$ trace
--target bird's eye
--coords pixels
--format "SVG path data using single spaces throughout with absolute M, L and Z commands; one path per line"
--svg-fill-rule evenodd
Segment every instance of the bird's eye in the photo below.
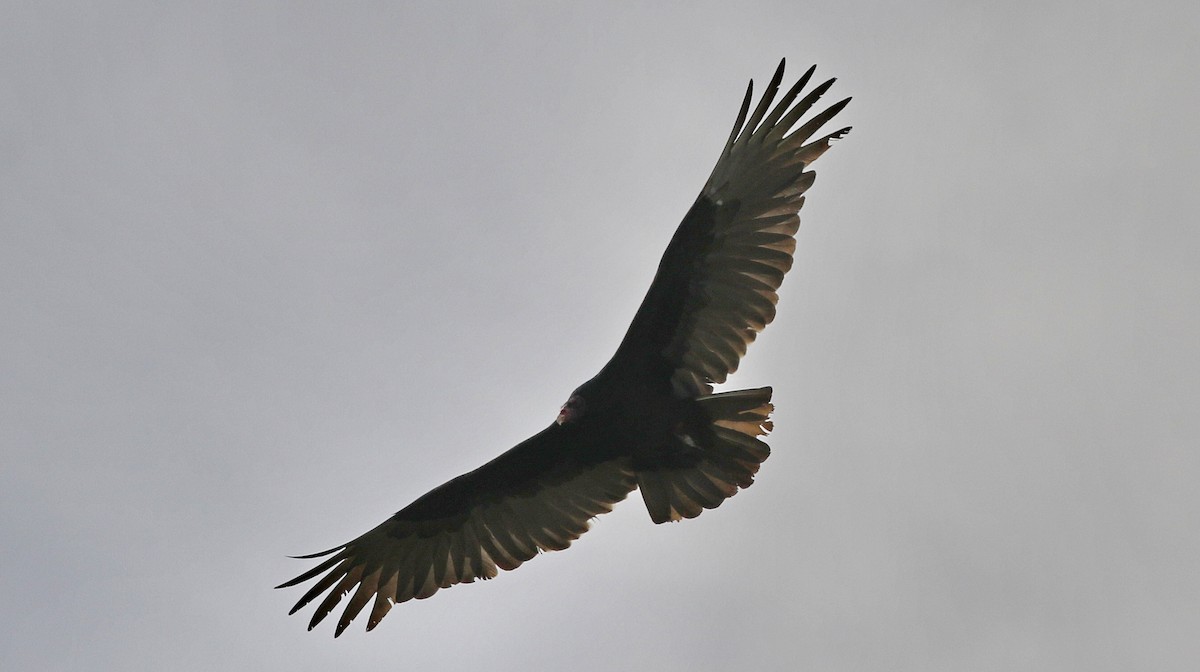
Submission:
M 572 395 L 561 408 L 556 420 L 557 425 L 563 425 L 576 420 L 582 415 L 584 408 L 583 398 L 578 395 Z

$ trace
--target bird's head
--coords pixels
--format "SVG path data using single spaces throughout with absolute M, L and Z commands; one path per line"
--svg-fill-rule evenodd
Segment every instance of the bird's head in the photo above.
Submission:
M 577 421 L 583 415 L 585 408 L 585 403 L 583 397 L 578 394 L 573 394 L 561 408 L 559 413 L 556 419 L 556 423 L 561 426 Z

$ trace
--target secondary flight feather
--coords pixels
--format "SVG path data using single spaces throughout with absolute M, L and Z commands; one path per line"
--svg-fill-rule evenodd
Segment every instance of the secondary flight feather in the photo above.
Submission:
M 343 545 L 302 558 L 323 558 L 316 566 L 278 587 L 291 587 L 317 578 L 289 613 L 294 613 L 320 598 L 308 629 L 323 621 L 350 594 L 336 625 L 335 637 L 369 606 L 366 630 L 372 630 L 396 603 L 429 597 L 442 588 L 497 576 L 499 569 L 512 570 L 542 551 L 563 550 L 588 529 L 590 521 L 638 489 L 655 524 L 695 517 L 749 486 L 770 450 L 760 437 L 771 431 L 771 387 L 714 394 L 712 385 L 725 382 L 758 334 L 775 316 L 778 289 L 792 264 L 800 208 L 816 174 L 808 167 L 851 128 L 847 127 L 812 139 L 850 100 L 844 99 L 800 122 L 835 81 L 828 80 L 801 97 L 816 67 L 810 69 L 775 102 L 785 69 L 782 61 L 754 110 L 752 81 L 714 170 L 667 247 L 652 284 L 614 356 L 595 377 L 575 389 L 551 425 L 481 467 L 433 489 L 373 529 Z

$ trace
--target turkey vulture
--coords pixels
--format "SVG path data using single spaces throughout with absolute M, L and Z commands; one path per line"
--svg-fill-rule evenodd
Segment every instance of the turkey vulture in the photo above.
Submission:
M 590 519 L 606 512 L 637 488 L 654 523 L 693 518 L 749 486 L 770 449 L 759 437 L 771 430 L 771 387 L 713 394 L 712 384 L 725 382 L 758 333 L 774 318 L 778 287 L 792 264 L 800 208 L 816 174 L 806 168 L 850 127 L 807 141 L 851 100 L 839 101 L 788 133 L 835 81 L 825 81 L 794 104 L 813 73 L 815 65 L 772 108 L 785 69 L 782 61 L 753 112 L 751 81 L 734 127 L 706 184 L 669 243 L 650 288 L 612 359 L 591 379 L 573 391 L 551 425 L 495 459 L 428 492 L 378 526 L 346 544 L 301 558 L 326 558 L 316 566 L 278 587 L 289 587 L 320 577 L 292 608 L 292 614 L 324 594 L 308 624 L 311 631 L 353 590 L 334 631 L 336 637 L 373 601 L 366 628 L 371 631 L 396 603 L 429 597 L 441 588 L 495 577 L 499 569 L 512 570 L 542 551 L 561 550 L 589 529 Z

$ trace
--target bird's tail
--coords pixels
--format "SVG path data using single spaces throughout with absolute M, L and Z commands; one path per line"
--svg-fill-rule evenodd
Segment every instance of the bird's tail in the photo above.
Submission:
M 770 421 L 772 388 L 765 387 L 702 396 L 695 399 L 703 422 L 702 426 L 683 429 L 674 436 L 676 443 L 668 448 L 666 458 L 637 469 L 638 485 L 652 520 L 657 523 L 697 517 L 704 509 L 714 509 L 742 488 L 750 487 L 760 465 L 770 454 L 769 446 L 758 438 L 773 429 Z

